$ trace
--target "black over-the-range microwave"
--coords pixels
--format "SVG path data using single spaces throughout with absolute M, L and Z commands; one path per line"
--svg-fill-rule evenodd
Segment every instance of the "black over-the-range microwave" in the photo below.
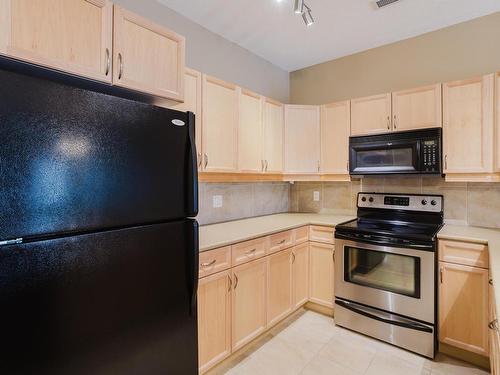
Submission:
M 349 138 L 349 170 L 351 175 L 376 175 L 399 174 L 409 174 L 442 175 L 442 128 L 431 128 L 420 130 L 396 132 L 385 134 L 362 136 L 354 136 Z

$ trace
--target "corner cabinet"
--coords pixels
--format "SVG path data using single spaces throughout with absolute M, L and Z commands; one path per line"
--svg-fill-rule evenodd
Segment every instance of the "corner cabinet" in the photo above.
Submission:
M 262 96 L 249 91 L 241 89 L 239 93 L 238 152 L 238 171 L 246 173 L 257 173 L 264 172 L 263 148 L 262 101 Z
M 112 79 L 113 15 L 113 4 L 107 0 L 0 0 L 0 54 L 45 67 L 110 83 Z
M 113 80 L 115 85 L 160 97 L 180 101 L 184 99 L 185 38 L 127 10 L 115 5 L 114 10 L 114 25 Z
M 285 105 L 285 171 L 289 174 L 317 174 L 320 170 L 320 110 L 318 106 Z
M 392 93 L 393 131 L 400 131 L 420 129 L 426 128 L 442 127 L 442 89 L 441 84 L 436 84 Z
M 238 143 L 237 132 L 239 113 L 239 89 L 236 85 L 228 83 L 210 76 L 203 74 L 202 85 L 203 120 L 202 141 L 202 148 L 203 152 L 202 169 L 206 172 L 237 172 L 237 147 Z
M 321 106 L 321 174 L 325 174 L 344 175 L 346 179 L 349 179 L 349 143 L 351 111 L 350 101 L 342 101 Z
M 263 107 L 263 121 L 264 143 L 264 151 L 265 172 L 270 173 L 283 173 L 284 157 L 284 105 L 278 102 L 265 97 Z
M 492 180 L 491 174 L 494 170 L 494 74 L 465 80 L 450 82 L 443 84 L 443 137 L 444 159 L 444 171 L 447 180 L 454 181 L 464 180 L 471 181 Z
M 355 136 L 360 135 L 367 135 L 388 132 L 392 131 L 392 122 L 391 118 L 392 112 L 392 107 L 391 94 L 380 94 L 351 100 L 351 135 Z

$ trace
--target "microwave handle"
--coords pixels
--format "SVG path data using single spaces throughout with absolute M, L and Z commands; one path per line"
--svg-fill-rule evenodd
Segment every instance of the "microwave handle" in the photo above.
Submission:
M 356 313 L 381 322 L 406 328 L 424 332 L 432 333 L 434 331 L 431 327 L 396 316 L 393 314 L 382 311 L 378 311 L 361 305 L 346 301 L 336 299 L 335 304 Z

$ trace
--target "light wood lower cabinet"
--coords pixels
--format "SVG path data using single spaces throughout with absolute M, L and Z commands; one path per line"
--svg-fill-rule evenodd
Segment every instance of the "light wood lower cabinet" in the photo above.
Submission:
M 439 262 L 440 281 L 439 286 L 439 340 L 444 343 L 485 356 L 489 354 L 488 341 L 489 337 L 488 326 L 488 287 L 489 273 L 487 269 L 443 262 Z
M 270 326 L 278 322 L 290 313 L 292 309 L 292 250 L 288 249 L 274 254 L 268 257 L 267 300 L 267 324 Z
M 292 302 L 293 308 L 298 308 L 307 302 L 309 298 L 309 243 L 306 242 L 296 246 L 292 249 Z
M 113 4 L 107 0 L 1 0 L 0 5 L 0 54 L 5 55 L 45 67 L 51 68 L 101 81 L 111 83 L 112 72 Z
M 240 348 L 266 330 L 266 306 L 267 276 L 267 259 L 263 258 L 237 267 L 232 269 L 233 277 L 232 310 L 232 350 L 234 351 Z
M 334 245 L 311 242 L 309 245 L 310 277 L 309 301 L 328 307 L 333 308 L 334 296 Z
M 227 357 L 231 352 L 231 286 L 230 271 L 225 271 L 214 275 L 206 277 L 200 280 L 198 291 L 198 334 L 199 356 L 199 365 L 200 373 L 205 371 L 216 363 Z

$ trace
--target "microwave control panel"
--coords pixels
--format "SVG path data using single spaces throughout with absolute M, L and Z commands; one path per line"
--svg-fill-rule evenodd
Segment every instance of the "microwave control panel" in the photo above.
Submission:
M 425 172 L 435 172 L 440 170 L 440 155 L 439 144 L 437 139 L 429 139 L 422 142 L 423 150 L 423 163 Z

